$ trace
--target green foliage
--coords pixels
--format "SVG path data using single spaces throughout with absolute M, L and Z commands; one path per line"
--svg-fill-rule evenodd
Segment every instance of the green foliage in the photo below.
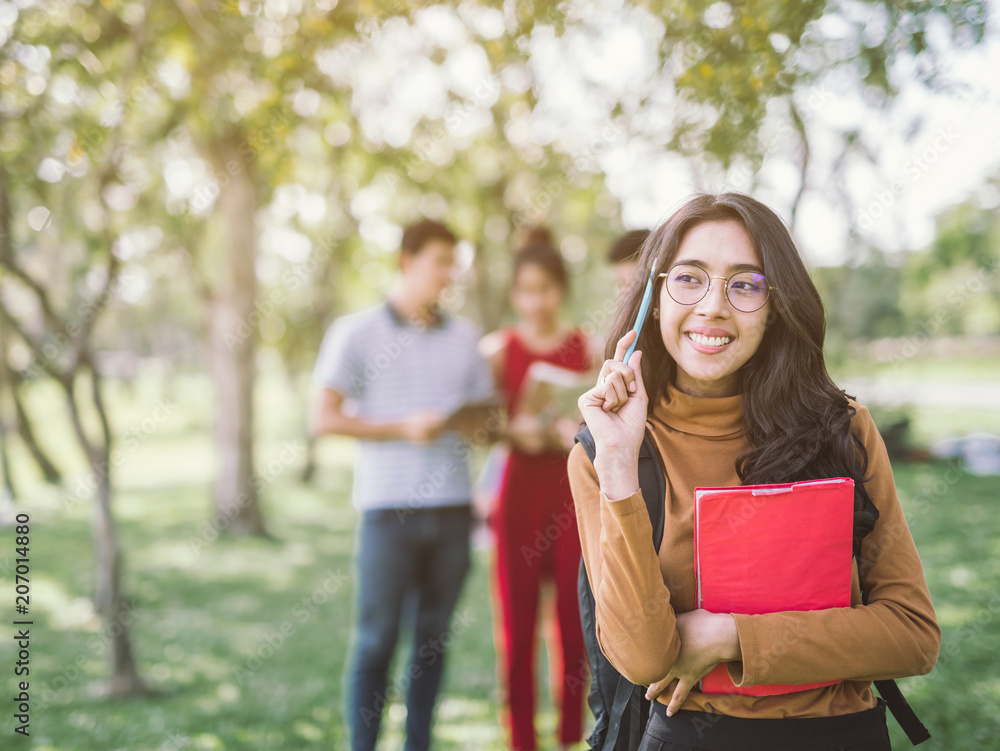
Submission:
M 847 347 L 849 342 L 887 337 L 934 337 L 954 335 L 985 336 L 1000 333 L 1000 225 L 991 196 L 997 193 L 997 181 L 995 177 L 979 193 L 942 214 L 937 220 L 937 235 L 929 248 L 889 257 L 872 249 L 851 266 L 815 268 L 812 275 L 826 306 L 828 328 L 827 352 L 832 361 L 839 362 L 848 356 Z
M 760 161 L 760 126 L 769 105 L 808 96 L 819 75 L 839 67 L 860 85 L 891 98 L 894 62 L 914 60 L 925 81 L 935 86 L 944 49 L 981 40 L 986 10 L 980 0 L 944 4 L 879 2 L 642 3 L 603 15 L 585 5 L 541 2 L 423 3 L 320 0 L 302 6 L 221 0 L 211 3 L 43 3 L 21 9 L 0 46 L 0 75 L 5 98 L 0 154 L 11 176 L 14 248 L 33 257 L 32 270 L 69 306 L 85 292 L 100 258 L 132 231 L 153 238 L 134 251 L 122 250 L 123 270 L 135 283 L 98 330 L 100 347 L 131 339 L 131 328 L 169 319 L 171 331 L 141 332 L 142 348 L 192 360 L 199 347 L 205 299 L 221 281 L 219 261 L 225 229 L 211 214 L 213 199 L 228 184 L 231 167 L 252 174 L 261 222 L 276 215 L 311 246 L 312 267 L 290 254 L 263 247 L 259 290 L 280 320 L 255 333 L 294 369 L 302 367 L 330 318 L 379 298 L 395 270 L 395 257 L 382 251 L 368 213 L 355 204 L 360 192 L 373 188 L 378 221 L 403 224 L 425 213 L 440 215 L 476 246 L 460 305 L 486 329 L 505 321 L 510 249 L 522 225 L 546 220 L 566 237 L 578 289 L 602 288 L 604 247 L 619 229 L 617 204 L 600 175 L 599 152 L 639 135 L 656 147 L 674 150 L 698 162 Z M 656 30 L 659 69 L 616 90 L 578 70 L 581 85 L 607 118 L 602 142 L 590 147 L 520 137 L 539 101 L 541 71 L 530 50 L 541 37 L 586 38 L 627 20 Z M 445 86 L 445 108 L 422 113 L 404 135 L 387 139 L 365 127 L 373 112 L 395 105 L 372 96 L 352 75 L 393 30 L 401 29 L 420 41 L 406 47 L 405 68 L 425 64 Z M 449 82 L 456 60 L 484 56 L 495 91 L 468 93 Z M 427 10 L 448 14 L 462 30 L 462 44 L 448 44 L 419 30 Z M 36 204 L 51 212 L 52 222 L 42 233 L 26 225 L 24 216 Z M 303 190 L 322 200 L 327 211 L 319 221 L 304 219 Z M 219 163 L 220 138 L 238 143 L 241 157 L 234 166 Z M 52 183 L 40 177 L 39 164 L 48 157 L 68 170 Z M 872 310 L 877 329 L 893 329 L 892 312 L 879 305 Z M 485 32 L 479 21 L 491 12 L 500 31 Z M 573 300 L 576 318 L 589 313 L 582 296 Z M 990 314 L 977 312 L 980 330 Z M 933 47 L 925 28 L 936 27 Z
M 881 253 L 875 253 L 870 261 L 857 266 L 841 267 L 822 267 L 815 270 L 813 276 L 826 307 L 829 332 L 846 340 L 898 335 L 902 332 L 904 323 L 898 304 L 900 289 L 900 272 L 898 268 L 888 265 Z
M 911 255 L 904 270 L 904 282 L 900 305 L 908 318 L 936 322 L 944 333 L 995 334 L 1000 331 L 1000 224 L 994 206 L 973 198 L 943 214 L 938 221 L 936 238 L 929 250 Z M 995 178 L 984 188 L 983 195 L 995 194 L 1000 186 L 1000 180 Z

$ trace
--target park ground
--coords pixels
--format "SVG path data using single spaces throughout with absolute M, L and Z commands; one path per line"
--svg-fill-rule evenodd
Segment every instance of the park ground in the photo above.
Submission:
M 343 672 L 349 652 L 354 594 L 351 556 L 356 517 L 349 500 L 352 442 L 333 438 L 320 442 L 318 474 L 308 486 L 297 481 L 304 452 L 302 383 L 293 386 L 276 375 L 263 378 L 258 397 L 258 470 L 264 483 L 263 505 L 273 540 L 216 538 L 209 524 L 214 455 L 211 437 L 212 394 L 204 377 L 179 375 L 172 384 L 143 376 L 128 389 L 112 383 L 111 413 L 120 434 L 133 436 L 117 470 L 115 506 L 126 563 L 126 586 L 134 601 L 131 626 L 141 671 L 158 694 L 113 702 L 99 694 L 107 635 L 90 606 L 93 563 L 89 500 L 68 481 L 68 492 L 37 485 L 18 447 L 11 454 L 24 491 L 17 510 L 28 510 L 32 520 L 31 740 L 24 744 L 14 735 L 10 710 L 5 712 L 2 748 L 126 750 L 130 751 L 347 748 L 343 711 Z M 948 751 L 1000 749 L 1000 570 L 995 563 L 1000 557 L 1000 477 L 978 477 L 939 462 L 894 465 L 897 487 L 922 559 L 944 637 L 938 665 L 928 677 L 900 680 L 905 694 L 935 736 L 922 749 Z M 436 726 L 439 749 L 503 749 L 498 713 L 488 550 L 479 549 L 463 593 Z M 1000 424 L 997 406 L 926 405 L 912 408 L 914 440 L 925 445 L 940 437 Z M 973 390 L 996 380 L 999 364 L 916 361 L 885 376 L 915 383 L 930 379 Z M 54 393 L 41 386 L 31 395 L 33 407 L 51 415 L 43 439 L 57 457 L 77 456 Z M 541 673 L 539 731 L 543 749 L 552 749 L 556 717 Z M 397 701 L 387 711 L 382 749 L 402 749 L 403 708 Z M 0 656 L 5 666 L 13 663 L 11 628 L 0 625 Z M 13 534 L 6 530 L 0 560 L 13 555 Z M 404 644 L 396 659 L 396 685 L 403 685 Z M 890 719 L 894 748 L 910 745 Z M 157 398 L 170 407 L 151 419 Z M 849 378 L 864 370 L 855 363 Z

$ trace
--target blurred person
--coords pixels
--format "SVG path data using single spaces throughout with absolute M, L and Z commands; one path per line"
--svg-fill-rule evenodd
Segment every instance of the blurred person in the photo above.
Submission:
M 608 260 L 612 263 L 616 282 L 616 296 L 623 294 L 632 280 L 638 267 L 639 254 L 643 244 L 651 231 L 647 229 L 638 229 L 629 231 L 620 236 L 611 247 L 608 253 Z
M 313 415 L 313 435 L 340 434 L 361 439 L 354 470 L 352 500 L 360 515 L 356 552 L 356 626 L 347 689 L 348 717 L 353 751 L 374 750 L 383 709 L 394 694 L 406 694 L 406 751 L 424 751 L 430 747 L 433 709 L 440 684 L 452 615 L 470 564 L 471 486 L 467 457 L 471 454 L 460 435 L 496 415 L 494 381 L 487 362 L 478 354 L 479 330 L 472 322 L 445 313 L 438 302 L 454 274 L 456 237 L 445 225 L 425 219 L 403 231 L 397 284 L 383 303 L 334 321 L 324 338 L 312 378 L 323 388 Z M 405 606 L 413 619 L 413 647 L 403 682 L 390 687 L 386 684 Z M 447 419 L 465 404 L 462 420 Z
M 583 739 L 583 700 L 589 686 L 576 586 L 581 554 L 572 496 L 569 490 L 566 461 L 579 420 L 565 416 L 547 417 L 518 411 L 530 365 L 541 362 L 578 372 L 589 372 L 597 357 L 581 330 L 561 323 L 560 311 L 568 289 L 568 273 L 547 229 L 533 229 L 515 256 L 510 300 L 518 318 L 517 323 L 483 337 L 482 350 L 490 360 L 508 410 L 509 454 L 500 485 L 496 507 L 491 519 L 496 541 L 494 577 L 495 597 L 500 613 L 497 644 L 503 708 L 513 750 L 526 751 L 536 750 L 534 719 L 536 704 L 536 634 L 543 583 L 554 584 L 555 620 L 547 619 L 552 694 L 559 706 L 558 741 L 562 749 Z

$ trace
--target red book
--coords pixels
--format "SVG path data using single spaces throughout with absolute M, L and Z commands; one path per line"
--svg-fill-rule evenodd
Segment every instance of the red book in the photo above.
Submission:
M 850 606 L 854 484 L 851 478 L 833 478 L 795 483 L 695 489 L 694 552 L 699 607 L 712 612 L 759 614 L 786 611 L 803 611 Z M 724 662 L 701 679 L 700 690 L 705 693 L 725 693 L 760 696 L 783 694 L 836 684 L 832 681 L 793 685 L 775 684 L 737 688 L 730 679 Z

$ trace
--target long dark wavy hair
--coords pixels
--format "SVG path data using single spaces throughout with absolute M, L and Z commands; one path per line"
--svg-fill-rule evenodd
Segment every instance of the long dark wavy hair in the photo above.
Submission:
M 742 224 L 761 259 L 772 292 L 768 324 L 758 349 L 740 369 L 741 403 L 749 449 L 737 457 L 735 467 L 743 484 L 782 483 L 841 476 L 855 480 L 855 525 L 867 533 L 879 514 L 863 484 L 868 470 L 868 454 L 862 442 L 849 428 L 856 410 L 849 404 L 846 392 L 833 384 L 824 361 L 825 314 L 821 298 L 809 275 L 789 231 L 775 212 L 750 196 L 729 192 L 697 195 L 652 231 L 641 248 L 635 277 L 621 299 L 605 345 L 605 358 L 613 359 L 617 341 L 633 327 L 651 266 L 657 275 L 669 269 L 688 230 L 707 221 L 736 220 Z M 677 365 L 665 348 L 658 326 L 650 314 L 638 338 L 637 348 L 644 352 L 640 365 L 651 408 L 675 377 Z M 655 277 L 651 308 L 659 308 L 661 285 Z

